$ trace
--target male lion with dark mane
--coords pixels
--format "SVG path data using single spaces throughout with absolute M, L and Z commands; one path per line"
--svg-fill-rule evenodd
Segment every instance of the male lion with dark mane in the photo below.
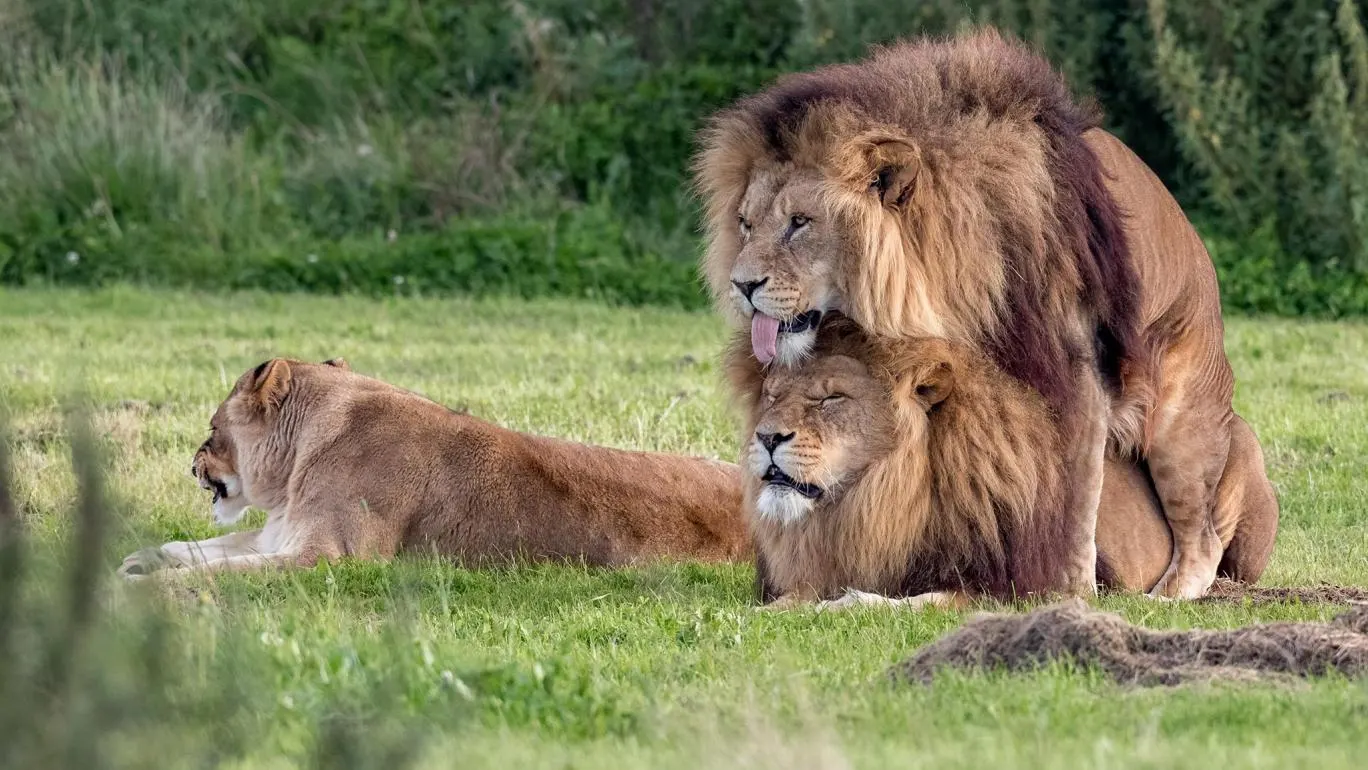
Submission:
M 1215 273 L 1201 240 L 1162 183 L 1123 143 L 1100 128 L 1098 114 L 1073 100 L 1061 75 L 1025 46 L 988 29 L 952 39 L 908 42 L 877 50 L 866 60 L 793 75 L 719 113 L 704 132 L 694 174 L 706 207 L 707 250 L 703 265 L 711 293 L 722 311 L 750 324 L 750 348 L 732 354 L 786 365 L 803 359 L 825 314 L 839 309 L 872 333 L 893 337 L 931 336 L 969 345 L 1046 398 L 1064 442 L 1068 485 L 1038 502 L 1037 516 L 1055 522 L 1056 564 L 1077 593 L 1093 591 L 1095 526 L 1105 455 L 1145 459 L 1174 538 L 1170 564 L 1151 590 L 1153 596 L 1198 597 L 1213 583 L 1223 551 L 1213 518 L 1216 490 L 1231 442 L 1233 375 L 1223 349 L 1223 327 Z
M 731 561 L 749 557 L 751 544 L 740 510 L 739 470 L 731 463 L 674 454 L 620 450 L 516 432 L 447 408 L 421 396 L 355 372 L 340 358 L 319 364 L 275 358 L 243 374 L 210 420 L 210 436 L 195 453 L 191 471 L 205 489 L 212 491 L 214 520 L 223 526 L 236 522 L 250 505 L 267 511 L 266 526 L 197 542 L 175 542 L 129 555 L 119 570 L 126 578 L 300 566 L 346 556 L 387 559 L 402 551 L 439 554 L 473 567 L 518 559 L 568 561 L 613 568 L 656 559 Z
M 790 367 L 765 368 L 753 359 L 732 357 L 732 379 L 740 384 L 750 437 L 745 458 L 744 502 L 756 543 L 759 590 L 763 603 L 826 602 L 825 606 L 876 603 L 957 605 L 976 595 L 1007 599 L 1057 593 L 1068 589 L 1047 566 L 1061 547 L 1061 508 L 1052 502 L 1067 493 L 1063 437 L 1055 428 L 1046 401 L 969 347 L 939 339 L 874 340 L 847 319 L 835 314 L 823 324 L 813 356 Z M 1095 579 L 1112 588 L 1144 592 L 1167 568 L 1171 551 L 1170 532 L 1143 470 L 1134 463 L 1113 458 L 1107 461 L 1098 524 L 1099 559 Z M 1255 582 L 1266 567 L 1276 534 L 1279 510 L 1254 433 L 1236 416 L 1232 446 L 1217 492 L 1216 523 L 1223 554 L 1218 571 L 1238 581 Z

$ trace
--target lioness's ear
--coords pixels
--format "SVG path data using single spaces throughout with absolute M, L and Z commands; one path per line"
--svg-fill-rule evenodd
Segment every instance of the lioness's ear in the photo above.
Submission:
M 288 361 L 277 358 L 262 364 L 255 370 L 249 394 L 257 406 L 263 410 L 269 412 L 279 408 L 291 388 L 292 374 Z
M 337 357 L 323 362 L 323 364 L 329 366 L 345 370 L 350 371 L 351 367 L 345 359 L 341 357 Z
M 872 137 L 865 150 L 867 177 L 871 192 L 877 195 L 881 203 L 893 207 L 902 206 L 912 195 L 921 164 L 920 154 L 915 146 L 902 139 L 887 137 Z

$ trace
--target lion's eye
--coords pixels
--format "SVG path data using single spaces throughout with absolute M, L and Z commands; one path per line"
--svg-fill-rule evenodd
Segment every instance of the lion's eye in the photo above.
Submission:
M 811 221 L 810 217 L 804 215 L 798 214 L 791 217 L 791 227 L 795 230 L 799 229 L 807 225 Z
M 738 221 L 740 228 L 743 232 L 749 232 L 751 228 L 751 223 L 742 216 L 738 216 Z
M 833 393 L 820 399 L 820 404 L 824 406 L 828 406 L 838 402 L 847 398 L 846 394 L 840 393 Z

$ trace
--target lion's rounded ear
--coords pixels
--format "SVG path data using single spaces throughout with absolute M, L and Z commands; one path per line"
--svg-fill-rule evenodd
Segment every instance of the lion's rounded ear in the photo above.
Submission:
M 921 155 L 917 147 L 908 140 L 885 132 L 876 132 L 863 137 L 861 155 L 863 180 L 872 194 L 876 195 L 882 204 L 895 208 L 903 205 L 911 198 L 922 163 Z
M 278 358 L 261 364 L 254 370 L 251 384 L 248 392 L 255 405 L 264 411 L 271 412 L 278 409 L 291 388 L 292 373 L 289 361 Z
M 949 363 L 942 361 L 928 367 L 922 373 L 920 380 L 914 388 L 915 397 L 922 402 L 928 410 L 943 401 L 953 389 L 954 383 L 954 373 Z
M 322 364 L 348 371 L 352 370 L 349 364 L 343 357 L 337 357 L 324 361 Z
M 928 411 L 946 399 L 952 391 L 955 384 L 955 371 L 951 363 L 953 359 L 945 342 L 941 340 L 926 339 L 908 343 L 889 364 L 889 370 L 895 382 L 895 395 L 902 405 L 919 407 L 923 411 Z

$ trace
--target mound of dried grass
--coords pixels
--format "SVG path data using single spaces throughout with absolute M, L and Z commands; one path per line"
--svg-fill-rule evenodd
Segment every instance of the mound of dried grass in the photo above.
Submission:
M 1308 622 L 1260 624 L 1229 630 L 1154 631 L 1132 625 L 1118 615 L 1094 609 L 1077 598 L 1023 614 L 989 614 L 978 617 L 926 647 L 889 673 L 898 680 L 928 683 L 944 669 L 1024 671 L 1055 661 L 1069 661 L 1101 670 L 1120 684 L 1143 686 L 1170 686 L 1192 682 L 1233 681 L 1287 681 L 1335 672 L 1352 677 L 1368 673 L 1368 604 L 1355 606 L 1329 623 Z

